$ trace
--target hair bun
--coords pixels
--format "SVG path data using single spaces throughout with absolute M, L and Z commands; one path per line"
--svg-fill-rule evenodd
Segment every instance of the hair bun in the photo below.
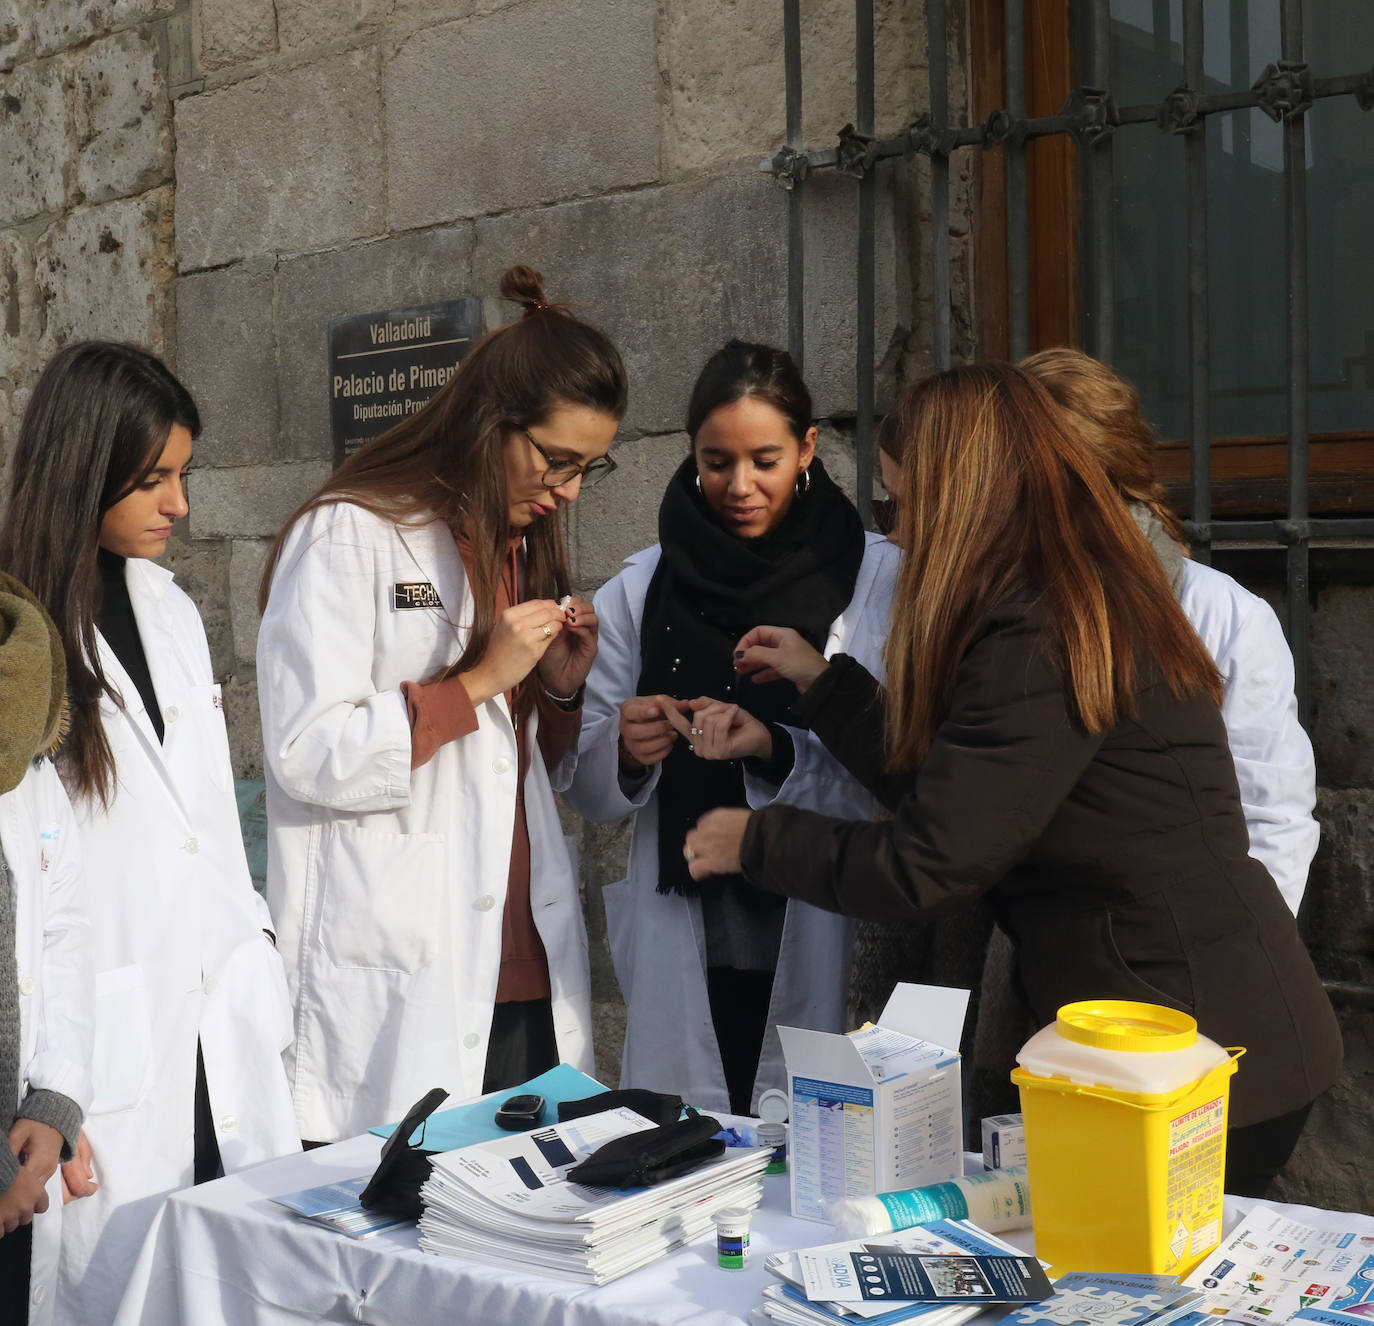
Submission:
M 525 316 L 529 316 L 535 312 L 549 307 L 545 294 L 542 274 L 525 265 L 514 265 L 504 272 L 500 281 L 499 292 L 501 297 L 521 305 Z

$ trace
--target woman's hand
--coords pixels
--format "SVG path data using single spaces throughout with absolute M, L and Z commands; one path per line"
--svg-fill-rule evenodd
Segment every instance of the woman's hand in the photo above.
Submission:
M 632 697 L 621 703 L 619 733 L 620 764 L 622 771 L 630 775 L 638 774 L 665 759 L 679 737 L 667 715 L 677 714 L 682 703 L 664 695 L 647 697 Z
M 784 679 L 793 682 L 800 693 L 804 693 L 829 665 L 827 659 L 793 629 L 759 625 L 750 631 L 735 645 L 734 664 L 738 673 L 751 676 L 753 682 L 761 683 Z
M 93 1195 L 99 1189 L 94 1174 L 92 1149 L 83 1130 L 79 1135 L 76 1156 L 61 1166 L 63 1200 L 64 1204 L 80 1198 Z
M 702 816 L 695 827 L 687 833 L 684 848 L 684 855 L 691 878 L 700 879 L 713 875 L 739 872 L 741 844 L 752 812 L 745 809 L 715 809 Z
M 44 1186 L 35 1172 L 27 1167 L 21 1167 L 12 1183 L 0 1195 L 0 1236 L 13 1234 L 20 1226 L 30 1224 L 35 1214 L 46 1212 L 48 1208 L 48 1197 Z
M 8 1133 L 9 1146 L 25 1167 L 33 1172 L 44 1185 L 58 1167 L 64 1143 L 61 1133 L 51 1126 L 33 1119 L 21 1117 L 15 1120 Z
M 747 758 L 769 759 L 772 754 L 772 738 L 767 726 L 736 704 L 728 704 L 706 696 L 686 702 L 685 711 L 671 712 L 668 719 L 679 735 L 687 739 L 691 751 L 698 757 L 710 760 L 729 760 Z
M 552 600 L 536 599 L 515 605 L 505 610 L 497 617 L 489 644 L 475 667 L 460 675 L 475 707 L 511 689 L 526 678 L 536 667 L 565 626 L 564 611 Z
M 598 650 L 598 618 L 591 603 L 572 596 L 566 610 L 562 631 L 549 641 L 548 647 L 538 663 L 538 677 L 547 691 L 558 697 L 572 697 L 584 684 Z

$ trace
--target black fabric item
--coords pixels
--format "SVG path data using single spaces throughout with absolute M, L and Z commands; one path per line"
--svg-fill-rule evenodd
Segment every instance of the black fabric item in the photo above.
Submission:
M 224 1172 L 213 1120 L 201 1045 L 198 1039 L 197 1048 L 196 1079 L 194 1103 L 194 1184 L 200 1184 L 223 1176 Z
M 1295 1148 L 1312 1107 L 1310 1103 L 1298 1110 L 1258 1123 L 1228 1130 L 1226 1142 L 1225 1192 L 1232 1195 L 1263 1198 Z
M 630 1088 L 605 1091 L 579 1100 L 559 1102 L 557 1109 L 559 1123 L 622 1107 L 630 1109 L 656 1124 L 664 1125 L 678 1121 L 684 1107 L 683 1098 L 674 1094 L 656 1092 L 641 1088 Z
M 696 463 L 690 455 L 670 480 L 659 511 L 660 559 L 646 594 L 641 631 L 641 672 L 636 693 L 690 699 L 705 695 L 738 703 L 767 724 L 783 720 L 797 694 L 792 683 L 781 681 L 759 685 L 738 678 L 733 666 L 733 648 L 741 636 L 757 625 L 791 626 L 818 649 L 823 649 L 830 626 L 851 600 L 864 552 L 864 533 L 859 515 L 816 458 L 810 466 L 810 491 L 795 500 L 775 531 L 755 539 L 743 539 L 725 530 L 696 488 Z M 663 763 L 658 788 L 658 891 L 697 895 L 703 886 L 690 877 L 681 851 L 686 833 L 708 809 L 746 805 L 740 763 L 699 760 L 679 740 Z M 731 888 L 763 909 L 779 905 L 750 887 L 738 874 L 711 878 L 711 889 Z
M 98 563 L 103 590 L 98 619 L 99 630 L 136 687 L 160 743 L 164 740 L 165 727 L 125 580 L 125 559 L 102 548 L 98 550 Z M 130 697 L 123 696 L 126 707 Z
M 628 1188 L 650 1186 L 685 1174 L 723 1153 L 726 1143 L 714 1135 L 722 1131 L 719 1121 L 689 1108 L 685 1119 L 644 1132 L 633 1133 L 607 1142 L 566 1174 L 568 1180 L 593 1186 Z
M 713 1022 L 732 1114 L 751 1115 L 753 1087 L 764 1038 L 766 1034 L 774 973 L 770 971 L 742 970 L 721 966 L 708 966 L 707 987 Z
M 485 1070 L 483 1094 L 499 1091 L 522 1084 L 556 1066 L 559 1059 L 550 998 L 502 1002 L 494 1005 Z
M 359 1198 L 360 1204 L 368 1209 L 387 1211 L 417 1221 L 422 1213 L 420 1190 L 430 1176 L 432 1168 L 430 1157 L 434 1152 L 423 1148 L 423 1131 L 418 1145 L 409 1140 L 448 1095 L 444 1088 L 434 1087 L 413 1105 L 383 1145 L 378 1165 Z
M 0 1311 L 0 1317 L 9 1326 L 27 1326 L 29 1318 L 29 1301 L 32 1252 L 32 1224 L 19 1226 L 13 1233 L 0 1237 L 0 1305 L 9 1304 Z

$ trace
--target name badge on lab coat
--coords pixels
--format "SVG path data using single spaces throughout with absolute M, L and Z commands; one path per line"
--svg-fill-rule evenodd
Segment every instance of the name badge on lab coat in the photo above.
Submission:
M 396 610 L 442 608 L 442 603 L 437 591 L 431 582 L 396 582 L 393 586 L 393 608 Z

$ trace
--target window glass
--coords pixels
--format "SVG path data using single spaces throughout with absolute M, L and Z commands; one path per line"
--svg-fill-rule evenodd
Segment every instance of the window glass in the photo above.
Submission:
M 1282 129 L 1256 108 L 1207 117 L 1211 402 L 1212 436 L 1280 436 L 1287 430 L 1287 342 Z M 1311 380 L 1310 428 L 1315 432 L 1367 430 L 1374 419 L 1374 323 L 1369 295 L 1374 289 L 1374 247 L 1363 241 L 1374 200 L 1374 114 L 1361 112 L 1351 96 L 1320 101 L 1307 116 Z M 1152 125 L 1125 126 L 1115 135 L 1115 367 L 1136 383 L 1159 437 L 1184 438 L 1190 431 L 1186 191 L 1182 136 L 1164 134 Z M 1158 102 L 1183 81 L 1181 0 L 1111 0 L 1112 86 L 1119 106 Z M 1204 6 L 1206 91 L 1246 89 L 1280 53 L 1279 0 L 1211 0 Z M 1365 0 L 1327 0 L 1307 6 L 1307 59 L 1316 77 L 1354 72 L 1349 53 L 1374 47 L 1374 7 Z

